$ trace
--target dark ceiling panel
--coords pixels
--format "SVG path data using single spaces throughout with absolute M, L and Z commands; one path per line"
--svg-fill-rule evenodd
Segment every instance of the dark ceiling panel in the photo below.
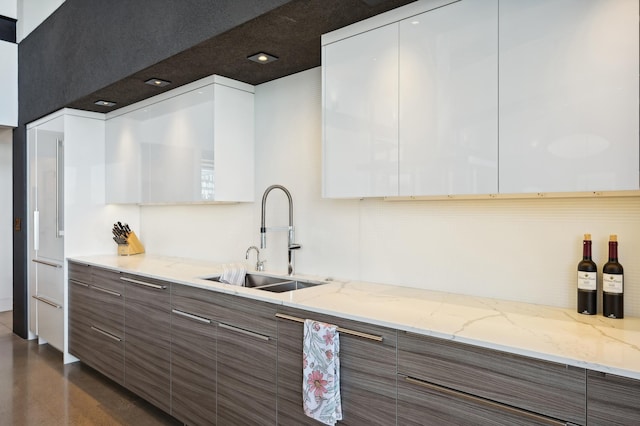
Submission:
M 172 56 L 167 59 L 68 104 L 67 107 L 99 112 L 107 112 L 139 101 L 210 75 L 215 74 L 256 85 L 318 66 L 321 60 L 320 35 L 409 3 L 416 0 L 294 0 L 267 13 Z M 280 60 L 267 64 L 259 64 L 245 59 L 249 56 L 261 51 L 277 56 Z M 148 78 L 160 78 L 173 83 L 162 89 L 143 84 Z M 106 108 L 93 104 L 100 99 L 118 102 L 116 108 Z

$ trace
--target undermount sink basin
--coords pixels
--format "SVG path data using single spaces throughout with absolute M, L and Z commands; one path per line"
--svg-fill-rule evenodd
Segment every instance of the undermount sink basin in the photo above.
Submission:
M 321 282 L 315 282 L 296 280 L 288 280 L 282 277 L 275 277 L 253 274 L 246 274 L 245 277 L 244 287 L 253 288 L 266 291 L 278 293 L 302 289 L 324 284 Z M 220 276 L 202 278 L 206 280 L 220 282 Z

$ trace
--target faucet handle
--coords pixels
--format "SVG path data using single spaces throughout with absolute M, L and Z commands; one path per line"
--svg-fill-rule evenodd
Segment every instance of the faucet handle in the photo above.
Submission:
M 258 260 L 256 264 L 256 270 L 260 272 L 264 271 L 264 263 L 268 260 L 261 260 L 263 261 Z

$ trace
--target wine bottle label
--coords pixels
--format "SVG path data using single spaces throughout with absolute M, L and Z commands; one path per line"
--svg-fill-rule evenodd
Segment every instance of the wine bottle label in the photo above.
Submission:
M 577 277 L 578 281 L 578 289 L 583 290 L 597 290 L 597 272 L 592 272 L 578 271 Z
M 623 294 L 623 275 L 617 274 L 609 274 L 603 273 L 603 292 Z

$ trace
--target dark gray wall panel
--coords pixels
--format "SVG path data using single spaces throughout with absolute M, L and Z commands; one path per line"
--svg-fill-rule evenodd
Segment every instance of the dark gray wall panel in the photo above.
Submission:
M 13 217 L 21 220 L 20 230 L 16 230 L 14 223 L 13 240 L 13 332 L 23 338 L 27 338 L 28 334 L 27 299 L 27 234 L 26 207 L 27 203 L 26 172 L 27 157 L 26 152 L 26 132 L 24 126 L 13 130 L 12 162 L 13 172 Z
M 214 36 L 224 32 L 289 1 L 287 0 L 183 0 L 179 1 L 165 0 L 112 1 L 92 0 L 67 0 L 39 27 L 34 30 L 19 46 L 19 95 L 20 99 L 19 120 L 23 124 L 46 115 L 79 98 L 115 82 Z

